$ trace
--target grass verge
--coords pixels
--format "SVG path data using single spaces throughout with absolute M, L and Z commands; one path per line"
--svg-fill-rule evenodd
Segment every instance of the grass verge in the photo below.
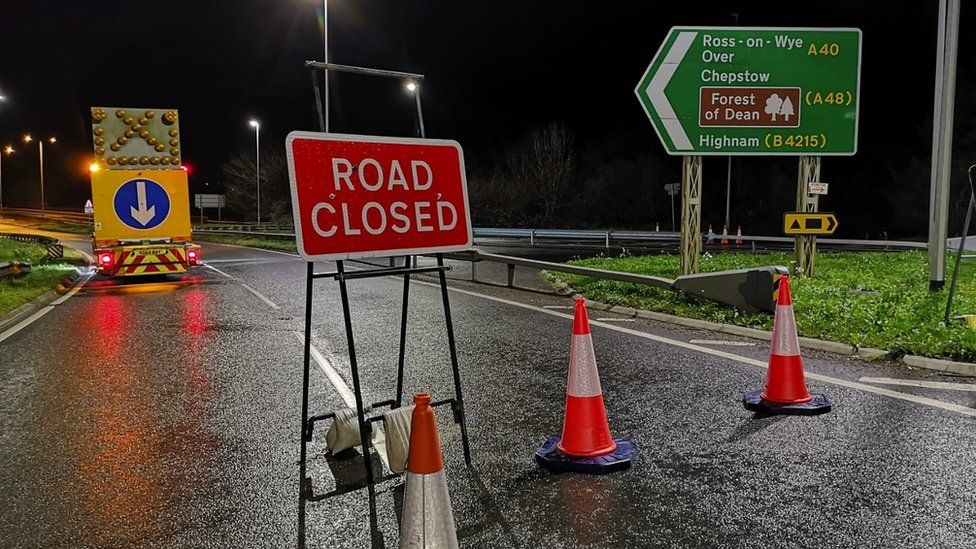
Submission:
M 66 233 L 90 235 L 92 231 L 92 227 L 67 223 L 56 222 L 58 223 L 48 223 L 37 227 L 37 229 L 48 231 Z
M 221 244 L 228 244 L 266 249 L 285 252 L 298 253 L 294 239 L 276 238 L 231 234 L 214 234 L 203 232 L 198 232 L 193 235 L 194 241 L 205 242 L 209 242 Z
M 876 253 L 821 253 L 817 257 L 817 277 L 812 279 L 796 277 L 790 281 L 798 329 L 802 336 L 925 356 L 976 361 L 976 332 L 959 322 L 946 326 L 942 322 L 948 291 L 932 292 L 928 291 L 928 264 L 926 255 L 918 252 Z M 557 273 L 546 273 L 550 283 L 560 279 L 588 297 L 606 303 L 623 305 L 689 317 L 772 330 L 772 315 L 744 314 L 725 306 L 698 301 L 676 293 L 645 286 Z M 671 255 L 610 258 L 602 257 L 570 261 L 575 265 L 674 278 L 678 271 L 678 257 Z M 702 256 L 701 272 L 772 265 L 791 265 L 793 254 L 775 253 L 765 255 L 724 253 Z M 963 259 L 953 314 L 976 313 L 976 261 Z M 955 257 L 949 257 L 949 277 Z
M 65 259 L 56 263 L 46 262 L 47 251 L 45 246 L 4 239 L 0 239 L 0 261 L 31 261 L 32 269 L 30 273 L 18 278 L 0 280 L 0 317 L 53 288 L 61 278 L 74 271 L 75 265 L 84 264 L 84 259 L 77 251 L 66 247 L 64 251 Z

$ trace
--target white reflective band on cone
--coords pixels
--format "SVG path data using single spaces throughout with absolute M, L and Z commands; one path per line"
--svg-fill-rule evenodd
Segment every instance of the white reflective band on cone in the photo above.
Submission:
M 591 334 L 572 335 L 569 372 L 567 386 L 567 395 L 577 397 L 590 397 L 602 395 L 602 390 L 597 369 Z
M 408 471 L 406 475 L 406 486 L 404 495 L 399 549 L 455 549 L 459 548 L 444 469 L 432 474 L 415 474 Z
M 387 462 L 391 472 L 399 474 L 405 470 L 409 447 L 409 441 L 411 426 L 411 415 L 415 405 L 411 405 L 391 410 L 383 414 L 383 425 L 386 436 Z
M 773 339 L 770 353 L 782 356 L 795 356 L 800 355 L 800 351 L 795 320 L 792 306 L 788 305 L 777 305 L 776 309 Z
M 360 433 L 358 420 L 356 410 L 347 408 L 334 411 L 335 417 L 327 433 L 326 439 L 328 451 L 335 454 L 360 444 Z

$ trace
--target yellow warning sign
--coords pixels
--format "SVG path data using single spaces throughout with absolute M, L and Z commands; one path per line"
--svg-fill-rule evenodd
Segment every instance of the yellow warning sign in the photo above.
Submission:
M 176 109 L 154 109 L 107 107 L 93 107 L 91 111 L 93 142 L 93 150 L 101 165 L 110 170 L 131 169 L 167 169 L 181 164 L 181 148 L 179 128 L 179 116 Z
M 787 235 L 829 235 L 834 233 L 838 227 L 839 223 L 836 217 L 833 213 L 823 213 L 787 212 L 784 216 L 784 233 Z
M 182 169 L 170 170 L 104 170 L 91 173 L 94 231 L 94 241 L 96 245 L 108 245 L 126 241 L 140 241 L 153 240 L 177 242 L 189 241 L 191 237 L 187 174 Z

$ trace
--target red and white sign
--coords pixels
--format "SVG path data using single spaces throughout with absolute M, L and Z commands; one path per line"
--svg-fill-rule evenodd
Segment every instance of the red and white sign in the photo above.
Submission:
M 444 140 L 398 138 L 302 132 L 291 132 L 286 139 L 286 146 L 297 244 L 300 255 L 307 260 L 327 260 L 454 251 L 469 248 L 473 242 L 462 149 L 457 142 Z

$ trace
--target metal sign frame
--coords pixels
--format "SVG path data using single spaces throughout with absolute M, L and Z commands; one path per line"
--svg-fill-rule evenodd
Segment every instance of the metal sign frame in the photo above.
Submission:
M 444 312 L 455 393 L 454 397 L 433 402 L 432 406 L 450 405 L 456 422 L 460 427 L 465 464 L 470 466 L 471 460 L 457 352 L 448 292 L 446 272 L 452 268 L 444 264 L 443 254 L 436 253 L 437 266 L 427 267 L 410 266 L 410 256 L 405 256 L 403 267 L 375 268 L 348 272 L 343 259 L 335 260 L 336 268 L 335 272 L 314 272 L 314 260 L 306 261 L 306 289 L 304 327 L 303 381 L 300 460 L 300 516 L 304 514 L 304 501 L 320 499 L 313 495 L 311 482 L 306 476 L 307 443 L 311 441 L 314 425 L 318 421 L 334 418 L 333 412 L 309 416 L 308 411 L 314 280 L 328 278 L 338 281 L 349 357 L 367 488 L 372 490 L 374 479 L 369 457 L 369 427 L 372 422 L 382 419 L 382 416 L 367 418 L 363 399 L 347 285 L 352 280 L 394 276 L 403 276 L 403 287 L 399 341 L 396 398 L 373 403 L 372 408 L 387 406 L 394 408 L 401 406 L 402 399 L 406 336 L 409 302 L 410 277 L 414 274 L 437 273 Z M 325 120 L 317 74 L 318 70 L 331 70 L 422 81 L 423 75 L 368 69 L 308 61 L 305 66 L 310 69 L 315 99 L 318 126 L 321 132 L 325 132 Z M 416 94 L 420 138 L 425 136 L 418 88 Z

